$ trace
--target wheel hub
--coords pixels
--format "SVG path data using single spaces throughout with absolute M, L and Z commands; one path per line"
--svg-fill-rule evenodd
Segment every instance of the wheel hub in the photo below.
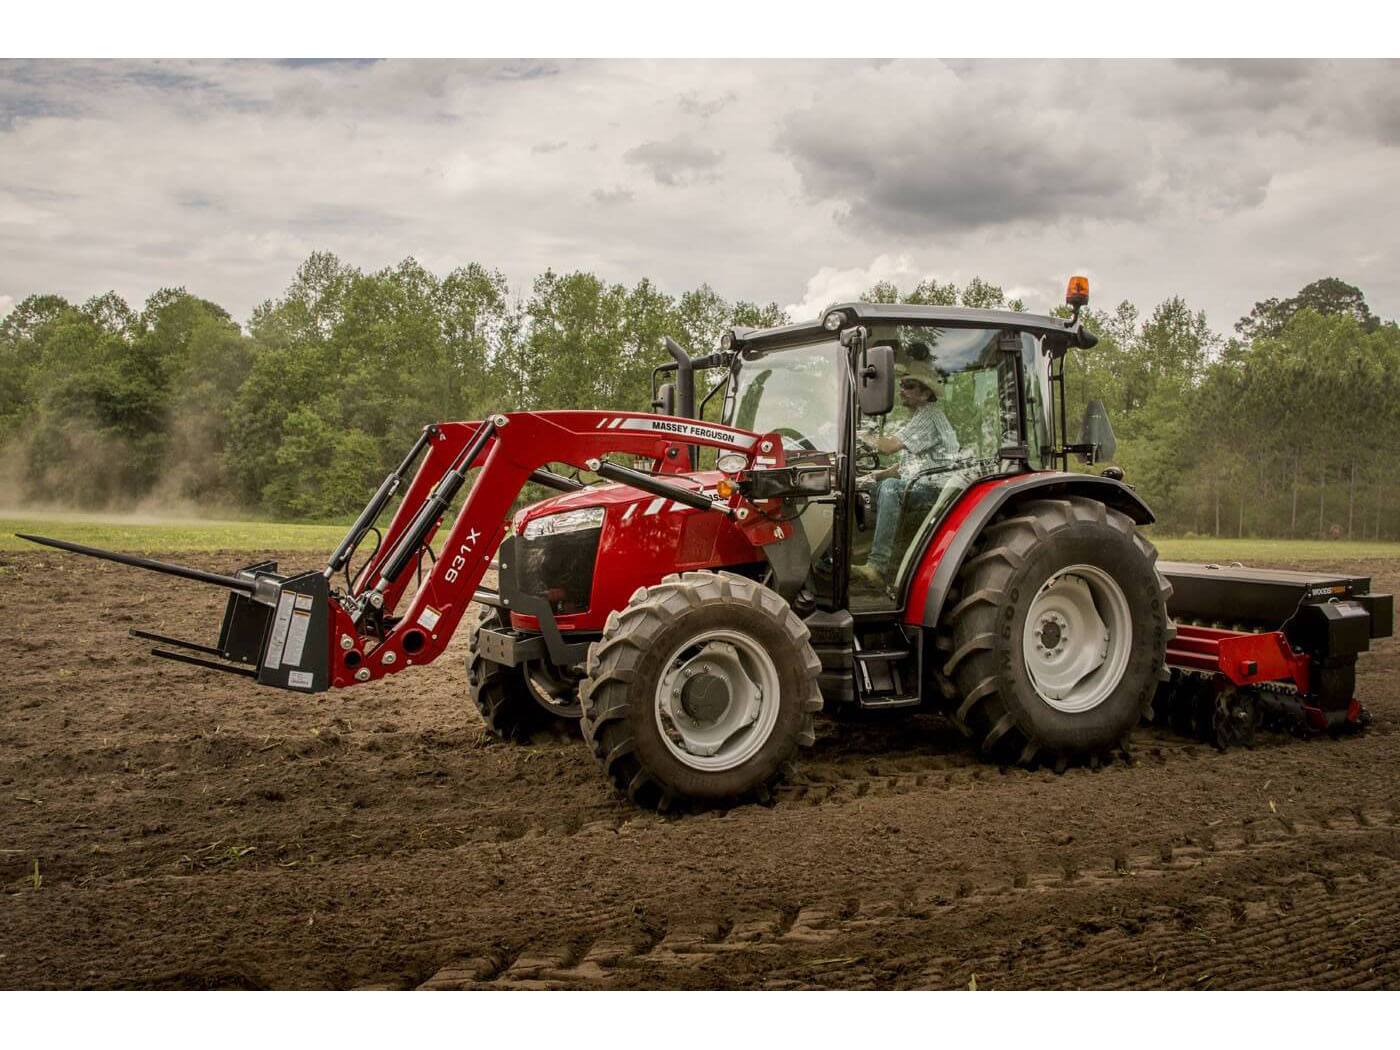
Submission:
M 692 768 L 711 771 L 730 769 L 751 758 L 765 744 L 777 721 L 779 689 L 776 667 L 764 648 L 742 632 L 724 629 L 704 632 L 674 650 L 656 687 L 656 716 L 663 740 L 673 755 Z
M 715 722 L 725 713 L 730 703 L 730 692 L 727 679 L 715 674 L 702 672 L 684 680 L 680 690 L 680 703 L 682 711 L 698 724 L 710 724 Z
M 1114 691 L 1125 672 L 1131 647 L 1132 625 L 1126 599 L 1120 586 L 1104 569 L 1089 565 L 1072 565 L 1050 576 L 1038 591 L 1028 610 L 1023 638 L 1023 655 L 1027 672 L 1043 702 L 1065 713 L 1080 713 L 1098 706 Z
M 1056 654 L 1068 640 L 1067 624 L 1057 614 L 1048 614 L 1042 618 L 1038 628 L 1038 644 L 1043 652 L 1047 654 Z

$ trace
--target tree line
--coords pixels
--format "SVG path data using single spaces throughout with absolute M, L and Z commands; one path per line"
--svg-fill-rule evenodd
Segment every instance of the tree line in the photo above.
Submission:
M 1073 404 L 1091 397 L 1103 399 L 1117 432 L 1119 462 L 1170 531 L 1215 535 L 1380 539 L 1400 536 L 1400 475 L 1394 466 L 1400 453 L 1400 326 L 1374 317 L 1358 289 L 1332 277 L 1311 283 L 1292 298 L 1258 302 L 1228 339 L 1211 330 L 1204 315 L 1176 296 L 1161 302 L 1145 320 L 1131 304 L 1089 315 L 1088 323 L 1102 339 L 1095 349 L 1072 358 L 1067 381 Z
M 217 304 L 175 288 L 158 290 L 138 311 L 110 291 L 78 305 L 47 293 L 28 297 L 0 322 L 0 445 L 23 501 L 96 509 L 155 500 L 292 520 L 331 520 L 354 514 L 427 421 L 478 418 L 491 411 L 584 407 L 646 409 L 664 334 L 698 354 L 710 351 L 730 324 L 765 326 L 790 320 L 776 304 L 725 300 L 707 285 L 673 296 L 644 278 L 631 287 L 582 272 L 539 275 L 526 294 L 515 294 L 499 272 L 472 263 L 439 277 L 412 260 L 367 273 L 323 252 L 304 261 L 283 294 L 258 306 L 243 327 Z M 1265 299 L 1224 339 L 1179 297 L 1168 298 L 1144 318 L 1131 303 L 1086 315 L 1100 345 L 1071 356 L 1067 378 L 1073 414 L 1091 397 L 1105 402 L 1118 435 L 1118 461 L 1170 530 L 1215 534 L 1392 537 L 1400 532 L 1400 493 L 1392 463 L 1400 447 L 1400 329 L 1373 316 L 1359 289 L 1325 278 L 1288 299 Z M 864 299 L 1025 309 L 994 284 L 977 277 L 962 287 L 929 279 L 906 291 L 885 282 L 866 291 Z

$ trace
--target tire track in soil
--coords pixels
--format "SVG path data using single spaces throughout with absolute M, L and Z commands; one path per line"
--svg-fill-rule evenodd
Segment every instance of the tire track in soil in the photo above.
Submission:
M 431 730 L 413 733 L 352 734 L 350 725 L 337 718 L 319 735 L 277 738 L 228 733 L 63 752 L 67 764 L 84 767 L 90 777 L 117 771 L 133 759 L 158 777 L 192 772 L 180 758 L 195 759 L 194 775 L 207 766 L 251 776 L 266 768 L 269 751 L 284 757 L 286 774 L 323 782 L 326 772 L 314 760 L 341 762 L 340 779 L 372 785 L 377 777 L 356 764 L 403 760 L 410 765 L 393 776 L 421 783 L 424 772 L 413 764 L 448 757 L 455 768 L 435 773 L 429 783 L 461 794 L 454 800 L 418 792 L 416 806 L 425 819 L 411 840 L 376 819 L 373 805 L 351 816 L 319 814 L 299 825 L 294 842 L 284 835 L 248 834 L 237 836 L 240 847 L 255 847 L 238 861 L 241 869 L 284 867 L 321 855 L 410 857 L 420 851 L 518 842 L 566 843 L 572 837 L 618 834 L 668 822 L 718 818 L 744 822 L 750 806 L 665 816 L 637 810 L 599 786 L 591 759 L 576 740 L 546 735 L 527 747 L 471 744 L 471 734 Z M 1156 727 L 1141 726 L 1130 742 L 1130 758 L 1095 769 L 1072 769 L 1065 774 L 990 765 L 968 750 L 929 754 L 885 745 L 902 727 L 858 727 L 855 755 L 845 751 L 843 738 L 830 739 L 824 760 L 802 767 L 792 783 L 778 787 L 771 806 L 837 807 L 865 799 L 943 792 L 962 787 L 1081 776 L 1130 775 L 1136 765 L 1202 764 L 1203 770 L 1247 751 L 1223 752 Z M 158 824 L 158 837 L 105 847 L 77 868 L 72 861 L 53 864 L 53 874 L 89 885 L 143 874 L 199 875 L 229 859 L 217 850 L 230 840 L 184 835 L 172 840 Z M 1310 745 L 1290 735 L 1270 734 L 1253 751 Z M 299 788 L 279 780 L 278 800 Z M 1390 726 L 1377 724 L 1369 731 L 1383 737 Z M 395 789 L 399 807 L 407 797 L 402 786 Z M 147 802 L 138 796 L 130 804 L 141 808 Z
M 1331 852 L 1361 837 L 1383 835 L 1393 841 L 1400 827 L 1395 808 L 1370 810 L 1348 809 L 1318 817 L 1264 820 L 1197 830 L 1191 837 L 1205 844 L 1115 851 L 1100 868 L 1066 867 L 1016 874 L 997 884 L 975 888 L 963 882 L 951 890 L 918 885 L 899 897 L 865 900 L 845 894 L 787 910 L 729 914 L 715 921 L 652 924 L 639 928 L 634 920 L 604 918 L 551 941 L 531 943 L 513 952 L 449 960 L 417 987 L 427 990 L 552 989 L 674 984 L 676 972 L 708 970 L 712 974 L 740 955 L 747 970 L 769 970 L 764 987 L 811 986 L 814 967 L 860 962 L 850 951 L 895 931 L 900 924 L 953 911 L 994 907 L 1011 901 L 1088 894 L 1154 880 L 1167 880 L 1325 845 Z M 1277 984 L 1277 971 L 1260 971 L 1256 956 L 1323 948 L 1346 937 L 1349 921 L 1390 922 L 1400 914 L 1400 862 L 1388 861 L 1380 874 L 1315 877 L 1301 890 L 1273 889 L 1267 905 L 1241 906 L 1229 944 L 1238 965 L 1211 975 L 1213 988 Z M 1099 974 L 1130 945 L 1132 952 L 1122 966 L 1126 985 L 1135 985 L 1146 971 L 1158 987 L 1191 987 L 1205 956 L 1220 957 L 1219 940 L 1197 956 L 1183 950 L 1184 937 L 1179 920 L 1151 923 L 1135 938 L 1105 935 L 1085 949 L 1082 932 L 1033 950 L 1030 965 L 1013 973 L 1017 986 L 1073 987 L 1076 975 Z M 914 986 L 965 986 L 967 977 L 949 979 L 945 967 L 968 968 L 967 960 L 925 959 Z M 1255 918 L 1286 905 L 1292 914 L 1285 922 L 1261 928 L 1246 925 L 1252 906 Z M 1358 983 L 1370 973 L 1359 963 L 1329 978 L 1340 987 Z M 985 974 L 1005 969 L 1004 961 L 986 957 L 977 963 Z M 1161 971 L 1155 960 L 1176 953 L 1175 966 Z M 824 948 L 840 952 L 835 958 L 808 960 Z M 1378 906 L 1374 881 L 1380 877 L 1386 885 Z M 796 956 L 803 961 L 779 970 Z M 848 973 L 839 983 L 852 986 Z
M 341 776 L 370 786 L 375 778 L 356 769 L 356 763 L 403 756 L 412 761 L 446 753 L 463 765 L 485 756 L 503 760 L 499 769 L 466 768 L 458 806 L 435 795 L 424 798 L 435 819 L 412 842 L 381 828 L 394 845 L 383 853 L 406 857 L 422 850 L 541 840 L 559 841 L 583 834 L 615 833 L 675 820 L 745 819 L 746 806 L 674 815 L 641 812 L 593 784 L 588 756 L 575 756 L 576 741 L 548 741 L 523 752 L 546 768 L 522 781 L 518 749 L 502 745 L 477 755 L 462 754 L 463 739 L 437 734 L 396 734 L 391 746 L 373 737 L 357 743 L 346 730 L 331 730 L 308 738 L 266 738 L 234 734 L 86 750 L 66 756 L 65 766 L 93 777 L 124 770 L 134 760 L 139 770 L 159 775 L 188 768 L 197 776 L 206 764 L 227 774 L 244 773 L 251 777 L 266 769 L 269 752 L 284 757 L 295 771 L 305 757 L 330 756 L 348 765 Z M 992 766 L 970 751 L 921 756 L 918 752 L 899 752 L 878 761 L 838 754 L 827 762 L 800 767 L 795 783 L 780 785 L 774 795 L 773 806 L 820 806 L 936 791 L 1005 778 L 1055 778 L 1049 771 Z M 179 874 L 200 874 L 199 852 L 207 843 L 184 843 L 139 865 L 143 847 L 139 841 L 104 855 L 123 880 L 145 869 L 168 869 L 177 856 Z M 1142 749 L 1157 763 L 1223 759 L 1220 753 L 1192 742 L 1158 736 Z M 297 854 L 313 853 L 329 846 L 341 847 L 347 829 L 337 823 L 323 829 L 312 823 L 301 828 Z M 289 860 L 271 841 L 255 841 L 260 850 L 240 863 L 246 869 L 273 867 Z M 371 808 L 351 838 L 357 851 L 378 851 Z M 583 774 L 591 800 L 575 801 L 578 790 L 560 780 L 570 772 Z M 296 788 L 280 777 L 279 795 L 294 794 Z M 408 769 L 399 775 L 421 778 L 421 770 Z M 326 772 L 318 769 L 308 774 L 322 780 Z M 447 771 L 449 781 L 463 771 Z
M 295 779 L 308 759 L 332 759 L 346 764 L 345 776 L 370 786 L 387 772 L 361 773 L 354 765 L 365 762 L 402 763 L 411 767 L 388 776 L 422 778 L 416 764 L 443 754 L 463 768 L 441 772 L 449 781 L 460 780 L 464 803 L 452 822 L 435 821 L 436 831 L 407 846 L 399 842 L 394 854 L 462 845 L 502 843 L 525 839 L 562 839 L 664 820 L 736 815 L 741 809 L 662 817 L 638 811 L 597 786 L 592 763 L 578 741 L 551 737 L 522 749 L 509 745 L 472 746 L 469 734 L 441 732 L 354 734 L 337 718 L 323 732 L 303 737 L 259 737 L 233 732 L 44 754 L 40 761 L 71 776 L 133 773 L 158 777 L 178 771 L 198 776 L 206 766 L 229 775 L 245 772 L 251 778 L 278 758 Z M 971 750 L 934 752 L 888 747 L 890 735 L 901 735 L 901 726 L 857 726 L 850 740 L 842 734 L 851 727 L 835 726 L 815 756 L 804 757 L 793 780 L 776 788 L 773 805 L 836 806 L 865 798 L 942 791 L 972 783 L 1036 777 L 1049 780 L 1062 774 L 989 764 Z M 1175 762 L 1220 762 L 1231 754 L 1154 727 L 1141 727 L 1130 740 L 1129 757 L 1096 770 L 1071 769 L 1070 776 L 1128 770 L 1141 763 L 1162 767 Z M 1263 736 L 1254 751 L 1308 744 L 1285 734 Z M 516 756 L 524 753 L 549 767 L 523 780 Z M 13 777 L 23 782 L 28 758 L 13 762 Z M 1367 732 L 1384 736 L 1393 728 L 1380 722 Z M 450 810 L 434 797 L 432 810 L 440 817 Z M 938 743 L 948 746 L 959 738 L 953 734 Z M 247 867 L 277 863 L 254 859 Z M 477 759 L 497 760 L 488 770 Z M 305 839 L 301 848 L 312 851 L 315 845 Z M 321 778 L 322 773 L 308 769 L 306 775 Z
M 772 807 L 842 805 L 870 798 L 913 795 L 1006 780 L 1038 778 L 1051 783 L 1061 777 L 1129 773 L 1139 761 L 1161 766 L 1180 761 L 1209 763 L 1228 761 L 1231 753 L 1161 731 L 1144 729 L 1140 745 L 1135 737 L 1132 758 L 1093 770 L 1073 769 L 1064 774 L 988 764 L 972 751 L 941 754 L 897 753 L 878 762 L 838 754 L 824 764 L 800 766 L 796 779 L 775 789 Z M 394 850 L 394 855 L 409 854 L 421 849 L 527 841 L 564 840 L 580 835 L 615 834 L 665 823 L 710 819 L 744 820 L 751 807 L 715 808 L 692 813 L 658 814 L 640 810 L 606 792 L 601 802 L 592 780 L 586 780 L 580 792 L 593 797 L 574 803 L 557 782 L 537 785 L 537 790 L 526 789 L 525 796 L 470 812 L 470 828 L 453 828 L 450 837 L 430 836 Z M 1307 741 L 1280 735 L 1256 745 L 1255 751 L 1306 745 Z M 576 746 L 577 742 L 553 743 L 548 750 L 558 752 Z M 593 762 L 584 754 L 581 760 L 591 773 Z
M 1119 773 L 1143 764 L 1162 767 L 1179 762 L 1205 763 L 1227 761 L 1232 753 L 1152 727 L 1141 727 L 1130 739 L 1125 757 L 1094 769 L 1074 768 L 1060 774 L 1043 768 L 1031 769 L 991 764 L 972 751 L 930 755 L 913 752 L 853 762 L 841 755 L 823 764 L 800 761 L 795 779 L 774 789 L 775 803 L 817 805 L 858 801 L 862 798 L 912 794 L 923 790 L 940 791 L 974 782 L 1037 777 L 1051 783 L 1059 777 Z M 1263 736 L 1250 751 L 1261 752 L 1294 746 L 1305 746 L 1309 742 L 1280 733 Z
M 839 805 L 867 798 L 935 792 L 975 783 L 1038 778 L 1052 783 L 1060 777 L 1122 773 L 1143 762 L 1161 767 L 1179 761 L 1208 763 L 1227 761 L 1231 753 L 1160 731 L 1144 729 L 1132 739 L 1128 760 L 1105 765 L 1098 770 L 1072 769 L 1061 775 L 1048 770 L 991 765 L 971 750 L 937 754 L 899 753 L 873 760 L 838 753 L 824 762 L 801 761 L 793 781 L 779 785 L 774 792 L 772 807 Z M 504 814 L 478 814 L 476 833 L 461 841 L 468 843 L 513 841 L 522 838 L 557 838 L 672 821 L 696 819 L 740 819 L 748 807 L 721 808 L 659 816 L 624 804 L 619 812 L 599 813 L 614 808 L 605 803 L 571 804 L 568 799 L 551 796 L 541 801 L 538 815 L 522 815 L 520 804 L 511 805 Z M 1307 745 L 1307 741 L 1280 734 L 1258 743 L 1252 751 Z
M 1044 989 L 1203 988 L 1246 990 L 1293 984 L 1309 987 L 1351 988 L 1382 984 L 1387 978 L 1376 975 L 1376 965 L 1387 963 L 1392 978 L 1396 968 L 1393 950 L 1376 951 L 1319 974 L 1317 962 L 1338 957 L 1337 948 L 1351 943 L 1354 927 L 1364 923 L 1393 930 L 1400 921 L 1400 901 L 1393 892 L 1400 884 L 1400 866 L 1392 861 L 1368 874 L 1322 879 L 1308 874 L 1293 879 L 1303 885 L 1268 889 L 1263 898 L 1244 903 L 1223 898 L 1205 898 L 1215 911 L 1203 925 L 1185 929 L 1179 916 L 1164 917 L 1127 929 L 1117 925 L 1091 935 L 1086 946 L 1081 929 L 1072 930 L 1069 937 L 1054 936 L 1030 951 L 1022 948 L 1013 963 L 993 957 L 959 962 L 961 970 L 978 973 L 984 986 L 993 987 L 991 975 L 1003 971 L 1007 986 Z M 932 968 L 912 983 L 912 987 L 949 987 L 961 983 L 941 968 Z

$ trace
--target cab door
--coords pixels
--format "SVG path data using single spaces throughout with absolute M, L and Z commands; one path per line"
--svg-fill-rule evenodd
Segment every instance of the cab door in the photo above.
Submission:
M 855 407 L 851 486 L 852 512 L 848 514 L 849 606 L 853 613 L 877 614 L 898 611 L 918 559 L 934 527 L 969 488 L 983 478 L 1022 471 L 1030 454 L 1026 421 L 1024 364 L 1030 337 L 1000 328 L 911 325 L 872 326 L 867 344 L 893 346 L 898 386 L 895 407 L 886 416 L 861 418 Z

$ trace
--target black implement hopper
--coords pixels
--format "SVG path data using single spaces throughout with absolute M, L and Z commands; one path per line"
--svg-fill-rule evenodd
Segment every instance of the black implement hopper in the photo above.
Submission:
M 1362 710 L 1354 697 L 1356 659 L 1374 640 L 1393 634 L 1393 596 L 1371 593 L 1370 578 L 1328 571 L 1297 571 L 1159 561 L 1159 568 L 1174 587 L 1168 609 L 1178 625 L 1177 636 L 1168 647 L 1168 664 L 1174 675 L 1167 689 L 1169 701 L 1190 690 L 1190 674 L 1183 680 L 1181 672 L 1201 672 L 1212 660 L 1219 660 L 1218 688 L 1280 682 L 1288 688 L 1262 693 L 1272 704 L 1292 706 L 1312 728 L 1334 728 L 1359 721 Z M 1212 699 L 1211 712 L 1219 713 L 1221 703 L 1236 703 L 1236 697 L 1222 693 L 1218 704 Z

